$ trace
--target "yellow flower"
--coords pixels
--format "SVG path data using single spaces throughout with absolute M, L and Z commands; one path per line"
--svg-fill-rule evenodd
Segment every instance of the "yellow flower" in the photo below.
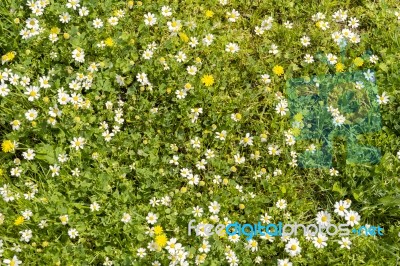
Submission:
M 278 65 L 274 66 L 272 70 L 274 74 L 279 75 L 277 76 L 282 76 L 280 75 L 284 74 L 284 70 L 282 66 Z
M 303 115 L 301 113 L 297 113 L 294 117 L 294 120 L 298 122 L 301 122 L 303 119 Z
M 344 64 L 339 62 L 338 64 L 337 62 L 336 66 L 335 64 L 336 72 L 343 72 L 345 67 Z
M 2 147 L 2 151 L 8 153 L 14 151 L 15 147 L 15 143 L 14 143 L 10 140 L 5 140 L 4 142 L 3 140 Z
M 212 75 L 204 75 L 201 79 L 202 83 L 207 87 L 212 86 L 214 83 L 214 79 Z
M 243 204 L 239 204 L 239 207 L 242 211 L 245 207 L 245 205 Z
M 58 27 L 55 27 L 51 28 L 50 32 L 53 34 L 59 34 L 60 33 L 60 29 Z
M 163 233 L 163 228 L 159 225 L 158 225 L 154 227 L 154 233 L 157 235 L 159 235 Z
M 24 217 L 23 216 L 19 216 L 15 221 L 14 224 L 18 226 L 19 225 L 23 224 L 24 222 Z
M 180 193 L 183 193 L 187 192 L 187 188 L 186 187 L 182 187 L 180 191 L 182 192 Z
M 64 39 L 69 39 L 70 38 L 70 34 L 66 33 L 63 34 Z
M 237 120 L 241 120 L 242 119 L 242 115 L 240 113 L 236 113 L 235 116 L 235 117 Z
M 200 59 L 202 58 L 196 57 L 195 62 L 199 64 L 201 64 L 202 60 Z
M 6 63 L 4 62 L 9 62 L 13 60 L 15 58 L 16 52 L 12 51 L 10 52 L 9 52 L 2 56 L 2 64 Z
M 181 32 L 179 34 L 181 40 L 186 43 L 187 42 L 189 41 L 189 38 L 185 33 Z
M 105 40 L 105 44 L 109 47 L 110 47 L 114 46 L 114 42 L 112 38 L 110 37 Z
M 238 169 L 234 166 L 232 166 L 231 169 L 232 172 L 236 172 L 237 170 Z
M 213 17 L 214 13 L 213 11 L 209 10 L 207 10 L 205 14 L 207 18 L 209 18 Z
M 128 6 L 131 10 L 133 8 L 134 2 L 135 1 L 130 1 L 128 2 Z
M 364 61 L 362 58 L 358 57 L 353 60 L 355 61 L 353 61 L 355 65 L 359 67 L 363 65 Z
M 14 23 L 19 24 L 20 23 L 20 19 L 19 18 L 15 18 L 14 21 Z
M 155 237 L 155 243 L 161 248 L 165 247 L 167 242 L 167 238 L 165 234 L 162 234 Z
M 191 89 L 192 89 L 192 85 L 190 83 L 186 83 L 184 86 L 185 90 L 187 90 L 187 91 Z

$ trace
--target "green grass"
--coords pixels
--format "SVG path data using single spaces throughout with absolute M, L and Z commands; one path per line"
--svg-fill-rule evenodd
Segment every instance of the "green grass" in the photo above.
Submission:
M 208 239 L 211 249 L 206 255 L 203 265 L 229 265 L 226 255 L 228 245 L 240 261 L 239 265 L 253 265 L 257 256 L 262 258 L 261 265 L 277 265 L 278 261 L 287 258 L 295 265 L 395 265 L 399 264 L 400 165 L 398 152 L 400 148 L 399 63 L 399 20 L 393 12 L 400 12 L 397 1 L 232 1 L 224 6 L 217 1 L 143 1 L 142 6 L 136 0 L 130 10 L 128 1 L 80 1 L 89 11 L 89 16 L 78 16 L 78 10 L 68 9 L 65 1 L 50 0 L 42 16 L 34 16 L 24 1 L 3 0 L 0 9 L 0 53 L 16 52 L 15 59 L 0 66 L 0 74 L 7 68 L 21 77 L 30 77 L 31 85 L 39 86 L 39 77 L 49 76 L 51 87 L 40 89 L 40 98 L 29 102 L 24 85 L 13 85 L 6 81 L 10 93 L 0 99 L 0 142 L 15 141 L 19 144 L 13 152 L 0 151 L 0 187 L 7 186 L 14 198 L 18 193 L 21 198 L 10 201 L 0 200 L 0 218 L 1 260 L 10 259 L 15 255 L 26 265 L 103 265 L 107 257 L 117 265 L 149 265 L 156 260 L 167 266 L 171 260 L 167 248 L 151 252 L 147 245 L 156 238 L 148 234 L 148 227 L 161 225 L 168 240 L 175 238 L 188 253 L 186 260 L 193 266 L 203 253 L 198 251 L 204 238 L 187 234 L 187 226 L 190 220 L 211 222 L 208 206 L 215 200 L 222 206 L 218 216 L 221 224 L 227 218 L 232 222 L 255 223 L 267 212 L 273 222 L 314 224 L 317 213 L 324 210 L 330 213 L 335 224 L 345 223 L 345 219 L 334 213 L 334 202 L 351 199 L 350 209 L 361 215 L 360 225 L 379 225 L 384 228 L 384 237 L 348 236 L 352 242 L 350 250 L 339 247 L 340 236 L 329 236 L 327 248 L 318 249 L 302 236 L 298 236 L 302 250 L 299 255 L 291 257 L 285 249 L 285 243 L 278 237 L 271 243 L 256 236 L 258 251 L 246 249 L 247 242 L 243 236 L 238 243 L 229 242 L 226 237 L 213 236 Z M 359 143 L 380 148 L 382 157 L 377 165 L 346 163 L 346 140 L 340 137 L 334 141 L 333 166 L 340 174 L 331 177 L 328 169 L 307 169 L 290 166 L 292 151 L 303 152 L 313 141 L 297 141 L 294 146 L 287 145 L 285 135 L 292 127 L 289 111 L 283 117 L 275 111 L 280 93 L 287 99 L 287 84 L 288 80 L 336 73 L 335 66 L 326 63 L 325 56 L 329 53 L 336 54 L 346 72 L 370 69 L 374 71 L 379 92 L 389 94 L 389 103 L 380 106 L 382 130 L 359 136 Z M 349 17 L 356 17 L 361 25 L 354 30 L 361 38 L 360 44 L 348 44 L 343 52 L 332 39 L 331 34 L 342 29 L 345 24 L 333 22 L 332 14 L 340 9 L 346 10 Z M 88 89 L 71 90 L 68 85 L 81 73 L 88 77 L 88 67 L 93 61 L 99 64 Z M 58 103 L 58 91 L 61 87 L 69 94 L 80 93 L 84 101 L 90 101 L 88 108 Z M 170 35 L 167 24 L 173 17 L 182 23 L 181 33 L 198 38 L 199 43 L 194 49 L 179 36 Z M 43 32 L 26 40 L 21 39 L 20 33 L 29 17 L 36 17 Z M 180 173 L 182 168 L 192 169 L 201 181 L 192 187 Z M 331 28 L 324 31 L 310 18 L 318 12 L 324 13 Z M 104 120 L 111 131 L 116 124 L 120 130 L 108 143 L 102 135 L 105 130 L 99 127 Z M 57 104 L 62 113 L 54 126 L 49 124 L 49 108 Z M 269 17 L 273 18 L 272 28 L 259 35 L 253 30 Z M 107 21 L 117 9 L 126 12 L 116 26 L 111 26 Z M 141 55 L 153 41 L 158 44 L 151 60 L 145 60 Z M 70 143 L 74 137 L 83 137 L 86 141 L 83 149 L 75 150 Z M 168 196 L 172 199 L 169 205 L 150 206 L 149 202 L 154 197 L 159 200 Z M 73 60 L 72 53 L 79 46 L 85 53 L 84 63 Z M 187 82 L 193 86 L 184 99 L 177 99 L 175 92 L 183 89 Z M 144 24 L 144 14 L 154 13 L 158 23 L 150 27 Z M 32 217 L 17 226 L 14 222 L 27 209 L 32 211 Z M 236 9 L 241 15 L 236 22 L 227 22 L 226 13 Z M 235 55 L 225 51 L 225 45 L 232 42 L 238 44 L 240 49 Z M 31 108 L 40 113 L 33 124 L 24 115 Z M 282 151 L 280 157 L 268 154 L 269 145 L 278 145 Z M 152 87 L 142 85 L 135 76 L 145 72 Z M 191 120 L 191 109 L 202 107 L 202 112 L 194 124 Z M 59 28 L 58 41 L 52 43 L 48 38 L 52 28 Z M 207 87 L 200 80 L 205 75 L 213 75 L 214 85 Z M 160 8 L 165 5 L 172 8 L 172 17 L 162 17 Z M 159 216 L 156 225 L 149 224 L 145 217 L 151 212 Z M 33 230 L 29 242 L 21 241 L 21 230 Z M 115 45 L 101 49 L 97 44 L 111 37 Z M 239 144 L 248 132 L 253 138 L 253 146 Z M 204 209 L 203 217 L 193 217 L 192 210 L 196 205 Z M 72 16 L 68 24 L 60 23 L 59 17 L 64 11 Z M 12 176 L 12 169 L 17 167 L 15 158 L 20 159 L 21 176 Z M 36 154 L 34 160 L 25 160 L 23 153 L 32 148 Z M 28 200 L 22 195 L 32 191 L 32 183 L 38 190 L 33 199 Z M 202 40 L 210 32 L 215 38 L 210 46 L 204 45 Z M 276 64 L 283 67 L 285 73 L 281 77 L 271 71 Z M 91 23 L 98 17 L 105 23 L 103 28 L 95 29 Z M 181 63 L 174 59 L 180 50 L 186 54 L 187 60 Z M 199 69 L 196 75 L 189 75 L 185 68 L 193 64 Z M 299 39 L 307 34 L 312 44 L 304 48 Z M 285 210 L 278 209 L 275 204 L 281 198 L 288 202 Z M 216 133 L 224 130 L 228 133 L 225 141 L 215 139 Z M 14 119 L 21 122 L 20 130 L 13 130 L 10 124 Z M 199 149 L 193 148 L 191 142 L 197 136 L 202 143 Z M 52 176 L 50 168 L 56 164 L 60 166 L 59 175 Z M 313 55 L 315 62 L 311 64 L 304 63 L 305 54 Z M 114 118 L 119 107 L 124 121 L 119 124 Z M 74 240 L 67 233 L 73 227 L 80 233 Z M 197 169 L 196 164 L 204 158 L 207 162 L 204 170 Z M 264 84 L 260 78 L 264 74 L 270 75 L 271 84 Z M 67 153 L 70 159 L 62 164 L 57 156 Z M 235 163 L 235 154 L 246 157 L 243 164 Z M 279 53 L 275 55 L 269 53 L 272 44 L 278 45 Z M 125 212 L 131 215 L 131 221 L 125 224 L 121 220 Z M 141 259 L 137 253 L 139 248 L 146 248 L 147 255 Z M 206 159 L 205 153 L 208 148 L 215 152 L 215 157 Z M 69 215 L 68 225 L 61 224 L 60 215 Z M 175 154 L 179 156 L 179 166 L 169 163 Z M 358 57 L 365 59 L 359 68 L 352 62 Z M 91 211 L 90 206 L 94 201 L 100 205 L 99 211 Z M 379 57 L 376 65 L 369 61 L 371 53 Z M 243 118 L 236 122 L 230 116 L 239 112 Z M 213 183 L 215 174 L 227 182 Z M 41 229 L 37 224 L 46 219 L 48 226 Z M 117 75 L 124 77 L 124 85 L 118 85 Z M 294 23 L 291 30 L 284 26 L 286 20 Z M 81 171 L 78 177 L 71 174 L 75 167 Z M 213 11 L 211 19 L 205 16 L 207 9 Z M 164 69 L 161 58 L 165 59 L 169 69 Z M 190 20 L 197 26 L 192 29 L 187 25 Z M 261 142 L 261 134 L 267 134 L 266 142 Z M 113 103 L 112 109 L 106 109 L 106 102 Z M 18 245 L 22 252 L 16 252 L 13 245 Z M 281 175 L 273 176 L 277 169 L 282 171 Z M 258 153 L 260 157 L 257 161 L 251 157 Z M 242 194 L 237 188 L 242 185 Z

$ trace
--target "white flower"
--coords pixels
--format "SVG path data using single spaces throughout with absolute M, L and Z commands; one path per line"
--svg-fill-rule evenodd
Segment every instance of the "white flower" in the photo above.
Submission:
M 256 26 L 254 31 L 256 34 L 257 35 L 262 35 L 264 32 L 265 31 L 263 27 Z
M 188 66 L 187 69 L 188 74 L 193 75 L 195 75 L 197 72 L 197 67 L 195 66 Z
M 346 120 L 346 119 L 343 115 L 339 114 L 341 115 L 334 116 L 333 120 L 333 124 L 336 126 L 340 126 L 343 125 Z
M 10 91 L 10 89 L 8 89 L 8 85 L 4 83 L 0 84 L 0 96 L 4 97 L 8 95 Z
M 32 237 L 32 231 L 29 229 L 24 230 L 19 232 L 21 235 L 21 236 L 20 240 L 22 241 L 29 242 Z
M 29 101 L 33 101 L 39 98 L 40 96 L 39 92 L 39 88 L 35 86 L 29 86 L 26 90 L 25 95 L 26 95 L 30 96 L 28 98 Z
M 266 74 L 263 74 L 261 77 L 261 78 L 263 82 L 263 83 L 267 84 L 271 83 L 270 75 Z
M 84 61 L 85 54 L 84 53 L 83 49 L 78 47 L 79 48 L 77 48 L 72 52 L 72 56 L 74 60 L 75 59 L 78 62 L 83 63 Z
M 378 96 L 380 95 L 377 95 L 377 100 L 379 104 L 387 104 L 389 102 L 389 98 L 386 94 L 386 92 L 383 92 L 382 95 Z
M 187 94 L 186 90 L 182 89 L 184 90 L 177 90 L 175 93 L 178 99 L 184 99 L 187 95 Z
M 3 262 L 4 263 L 7 265 L 12 266 L 18 266 L 22 264 L 22 260 L 21 262 L 15 254 L 12 259 L 4 259 Z
M 75 150 L 83 149 L 85 143 L 85 139 L 81 137 L 76 138 L 75 136 L 71 142 L 71 147 L 77 149 Z
M 350 247 L 352 243 L 349 239 L 348 237 L 342 237 L 342 239 L 337 242 L 342 246 L 339 247 L 344 248 L 350 249 Z
M 279 102 L 275 108 L 276 112 L 282 116 L 287 115 L 285 114 L 289 111 L 287 103 L 284 101 L 280 101 L 282 102 Z
M 234 157 L 235 163 L 240 164 L 244 163 L 245 161 L 245 157 L 240 155 L 241 154 L 238 154 L 234 155 Z
M 212 34 L 207 34 L 203 40 L 202 40 L 205 46 L 210 46 L 212 43 L 214 39 L 214 35 Z
M 112 266 L 113 265 L 113 261 L 111 260 L 107 257 L 106 257 L 104 262 L 103 265 L 106 266 Z
M 185 61 L 187 57 L 186 54 L 181 51 L 179 51 L 177 55 L 175 57 L 177 61 L 177 62 L 181 62 Z
M 144 15 L 145 20 L 144 20 L 146 25 L 152 26 L 155 25 L 156 21 L 157 23 L 157 19 L 154 14 L 150 13 L 146 13 L 148 14 Z
M 225 50 L 226 52 L 235 53 L 239 51 L 239 46 L 235 43 L 228 43 L 226 46 Z
M 97 18 L 93 20 L 93 27 L 97 29 L 102 28 L 104 24 L 102 20 L 98 18 Z
M 268 150 L 269 155 L 275 155 L 279 156 L 281 152 L 281 151 L 277 145 L 269 145 Z
M 371 81 L 369 82 L 373 82 L 375 79 L 374 72 L 372 72 L 369 68 L 366 73 L 365 71 L 364 73 L 363 73 L 366 80 Z
M 194 207 L 193 208 L 192 214 L 195 216 L 193 217 L 201 217 L 203 213 L 203 209 L 198 206 Z
M 148 80 L 147 75 L 146 73 L 138 73 L 136 76 L 137 80 L 141 83 L 141 85 L 145 86 L 143 85 L 148 85 L 150 84 Z
M 147 216 L 146 219 L 149 224 L 154 224 L 156 223 L 158 218 L 157 215 L 150 212 Z
M 277 208 L 282 210 L 286 208 L 287 206 L 286 200 L 282 199 L 281 199 L 277 201 L 276 206 Z
M 224 130 L 220 132 L 216 132 L 216 138 L 223 141 L 226 139 L 227 134 L 228 133 Z
M 314 238 L 313 243 L 316 248 L 323 248 L 327 246 L 326 240 L 327 242 L 328 238 L 324 235 L 326 234 L 318 233 L 319 234 L 315 237 Z
M 247 242 L 245 247 L 247 248 L 245 249 L 249 249 L 253 252 L 254 252 L 258 250 L 258 242 L 256 240 L 252 239 Z
M 332 167 L 329 171 L 331 176 L 338 176 L 339 175 L 339 171 L 333 168 Z
M 369 61 L 374 64 L 376 64 L 379 58 L 377 58 L 379 57 L 375 55 L 371 55 L 369 58 Z
M 33 160 L 35 156 L 35 154 L 34 150 L 30 149 L 26 150 L 28 151 L 22 153 L 22 154 L 24 158 L 24 159 L 29 160 Z
M 253 137 L 249 134 L 251 133 L 246 133 L 245 137 L 244 138 L 240 140 L 240 144 L 244 145 L 245 146 L 252 146 L 253 144 Z
M 161 12 L 164 17 L 168 17 L 172 15 L 172 12 L 170 7 L 168 6 L 164 6 L 161 8 Z
M 293 27 L 293 23 L 289 21 L 286 21 L 284 24 L 285 27 L 289 29 L 292 29 Z
M 177 33 L 175 32 L 179 32 L 182 26 L 181 21 L 179 20 L 175 20 L 174 17 L 172 21 L 168 21 L 167 24 L 169 31 L 175 34 Z
M 95 211 L 99 211 L 100 207 L 100 206 L 97 202 L 93 202 L 90 206 L 90 209 L 93 213 Z
M 109 19 L 107 20 L 110 25 L 115 26 L 117 25 L 119 20 L 118 19 L 117 17 L 109 17 L 111 18 L 107 18 Z
M 52 177 L 57 176 L 59 176 L 59 172 L 60 168 L 58 165 L 51 165 L 49 166 L 51 173 Z
M 190 142 L 193 148 L 200 148 L 201 144 L 201 143 L 198 137 L 194 137 L 196 138 L 190 140 Z
M 290 266 L 294 265 L 288 260 L 290 259 L 278 259 L 277 263 L 278 262 L 277 266 Z
M 220 210 L 220 204 L 216 201 L 215 201 L 211 203 L 208 208 L 209 208 L 209 211 L 213 214 L 218 214 Z
M 38 115 L 38 113 L 35 109 L 32 109 L 28 110 L 25 114 L 26 119 L 30 121 L 32 121 L 36 119 Z
M 123 215 L 121 221 L 125 223 L 127 223 L 131 221 L 131 215 L 130 215 L 127 213 L 123 213 Z
M 310 38 L 307 36 L 303 36 L 300 40 L 302 45 L 306 47 L 310 45 Z
M 348 225 L 353 226 L 359 224 L 359 222 L 361 218 L 359 214 L 357 212 L 350 210 L 345 212 L 345 220 L 346 220 Z
M 344 217 L 347 211 L 345 210 L 349 207 L 345 201 L 339 201 L 334 204 L 335 210 L 333 211 L 339 215 L 339 216 Z
M 228 21 L 230 22 L 234 22 L 239 18 L 240 14 L 239 12 L 234 9 L 230 12 L 227 12 Z
M 337 56 L 334 55 L 330 53 L 326 55 L 327 59 L 329 63 L 329 64 L 333 65 L 337 63 Z
M 137 256 L 140 258 L 142 258 L 146 256 L 146 249 L 144 248 L 139 248 L 137 251 Z
M 79 6 L 80 8 L 80 3 L 79 5 L 80 0 L 68 0 L 68 3 L 66 5 L 67 8 L 73 8 L 71 9 L 76 10 Z
M 297 238 L 290 238 L 288 242 L 286 243 L 285 248 L 286 252 L 288 252 L 290 256 L 295 256 L 301 253 L 301 248 L 299 244 L 299 242 Z
M 78 237 L 79 233 L 78 232 L 75 228 L 72 228 L 68 230 L 68 234 L 71 239 L 76 239 L 74 238 Z
M 188 44 L 193 48 L 197 46 L 199 42 L 197 41 L 199 40 L 195 37 L 190 37 L 190 40 Z
M 59 17 L 61 23 L 68 23 L 71 19 L 71 17 L 69 13 L 67 12 L 63 12 L 65 13 L 62 13 Z
M 279 53 L 278 46 L 274 44 L 271 44 L 271 50 L 270 48 L 269 53 L 274 54 L 275 55 Z
M 357 28 L 359 25 L 359 20 L 357 18 L 351 17 L 353 18 L 350 18 L 348 22 L 348 26 L 352 28 Z

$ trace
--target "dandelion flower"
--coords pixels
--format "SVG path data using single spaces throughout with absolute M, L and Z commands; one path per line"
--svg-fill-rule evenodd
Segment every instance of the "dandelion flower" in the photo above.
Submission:
M 282 66 L 278 65 L 277 65 L 275 66 L 274 66 L 272 70 L 274 74 L 278 75 L 279 76 L 283 75 L 284 74 L 284 70 Z
M 207 87 L 212 86 L 214 83 L 214 79 L 212 75 L 205 75 L 201 78 L 201 82 Z

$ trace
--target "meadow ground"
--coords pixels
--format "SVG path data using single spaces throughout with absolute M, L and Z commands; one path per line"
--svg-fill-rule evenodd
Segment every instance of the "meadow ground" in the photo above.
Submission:
M 0 9 L 0 188 L 0 264 L 7 265 L 282 265 L 399 265 L 400 259 L 400 118 L 399 92 L 400 78 L 400 7 L 397 0 L 246 1 L 220 0 L 211 1 L 21 0 L 1 0 Z M 348 237 L 326 233 L 284 236 L 256 235 L 249 239 L 222 231 L 209 236 L 203 231 L 188 235 L 188 225 L 192 219 L 203 228 L 207 224 L 256 223 L 315 224 L 323 228 L 342 224 L 356 230 L 362 226 L 383 228 L 383 236 L 358 235 L 351 230 Z

